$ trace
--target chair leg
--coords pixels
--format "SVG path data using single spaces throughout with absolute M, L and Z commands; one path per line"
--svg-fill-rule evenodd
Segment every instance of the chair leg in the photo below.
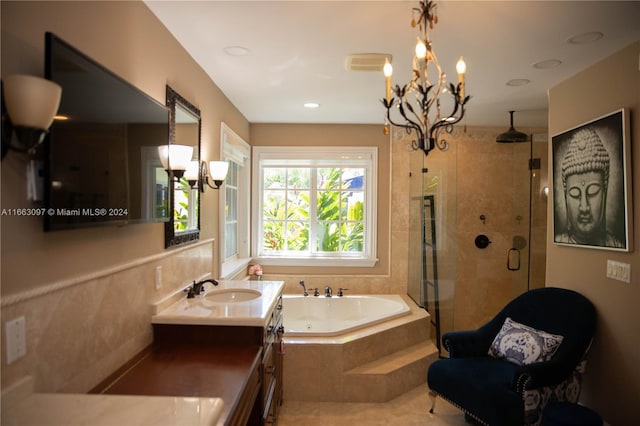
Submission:
M 429 392 L 429 396 L 432 404 L 430 409 L 429 412 L 433 414 L 434 412 L 435 405 L 436 403 L 437 393 L 431 390 Z

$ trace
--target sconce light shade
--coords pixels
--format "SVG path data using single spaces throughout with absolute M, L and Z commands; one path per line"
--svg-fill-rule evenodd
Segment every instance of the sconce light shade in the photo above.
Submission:
M 62 89 L 59 85 L 49 80 L 29 75 L 10 75 L 4 78 L 4 87 L 3 87 L 7 112 L 14 126 L 31 127 L 45 130 L 50 127 L 57 112 L 60 102 Z
M 15 132 L 20 146 L 11 145 L 10 141 L 3 143 L 9 148 L 19 151 L 33 151 L 37 145 L 42 142 L 57 112 L 60 102 L 62 90 L 59 85 L 51 81 L 33 76 L 16 74 L 5 77 L 3 81 L 3 92 L 4 102 L 10 125 Z
M 192 158 L 193 152 L 193 147 L 189 146 L 172 144 L 170 145 L 163 145 L 158 147 L 158 151 L 161 163 L 168 172 L 170 169 L 177 178 L 181 178 L 184 174 Z
M 210 172 L 212 180 L 217 183 L 219 181 L 221 182 L 225 180 L 227 173 L 228 173 L 229 163 L 225 161 L 210 161 Z M 221 183 L 217 185 L 220 186 Z
M 200 172 L 200 168 L 199 170 L 200 165 L 198 161 L 190 161 L 188 165 L 187 166 L 184 176 L 187 181 L 193 186 L 198 181 Z
M 210 161 L 208 167 L 206 162 L 201 162 L 200 175 L 200 179 L 198 184 L 201 192 L 205 192 L 205 184 L 213 189 L 219 189 L 226 177 L 229 167 L 229 163 L 225 161 Z M 212 180 L 215 186 L 211 184 L 210 180 Z

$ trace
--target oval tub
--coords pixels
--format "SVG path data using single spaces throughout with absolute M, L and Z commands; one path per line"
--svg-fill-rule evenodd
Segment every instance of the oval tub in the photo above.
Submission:
M 400 295 L 351 295 L 338 297 L 283 295 L 283 304 L 285 336 L 289 337 L 306 336 L 335 336 L 395 318 L 411 314 L 410 309 Z

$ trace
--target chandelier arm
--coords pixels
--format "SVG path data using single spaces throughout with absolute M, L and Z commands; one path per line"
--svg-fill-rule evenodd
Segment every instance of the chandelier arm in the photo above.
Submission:
M 424 152 L 425 148 L 425 133 L 422 128 L 419 124 L 407 118 L 401 110 L 401 114 L 408 124 L 404 124 L 396 122 L 391 118 L 390 108 L 392 105 L 387 108 L 387 121 L 394 126 L 398 127 L 403 128 L 407 131 L 407 134 L 411 134 L 412 130 L 416 132 L 416 139 L 411 141 L 411 145 L 413 150 L 422 149 Z
M 406 129 L 409 134 L 411 131 L 415 130 L 419 137 L 422 139 L 424 133 L 421 127 L 416 123 L 403 117 L 410 124 L 403 124 L 395 122 L 391 117 L 390 110 L 387 110 L 387 118 L 388 122 L 394 126 Z
M 425 129 L 425 131 L 428 127 L 428 123 L 423 116 L 421 116 L 414 110 L 416 109 L 411 108 L 409 103 L 410 102 L 406 101 L 405 102 L 408 107 L 414 118 L 415 119 L 411 122 L 415 122 L 421 129 Z M 418 103 L 420 104 L 421 110 L 423 110 L 422 107 L 422 103 L 423 102 L 418 99 Z M 407 116 L 403 114 L 403 119 L 404 117 L 407 121 L 411 121 L 410 120 Z
M 404 125 L 400 125 L 400 127 L 409 128 L 415 129 L 421 137 L 424 135 L 426 128 L 423 129 L 421 125 L 419 120 L 414 121 L 408 117 L 403 106 L 402 102 L 399 102 L 398 109 L 401 116 L 410 124 Z M 407 101 L 404 101 L 412 113 L 418 118 L 419 118 L 410 106 Z M 387 115 L 391 123 L 395 125 L 390 118 L 390 114 Z
M 460 110 L 460 114 L 458 117 L 454 117 L 457 110 L 457 105 L 453 112 L 449 117 L 438 120 L 430 129 L 429 134 L 431 139 L 432 139 L 439 143 L 438 139 L 440 131 L 444 128 L 445 131 L 450 134 L 453 132 L 454 125 L 461 121 L 464 116 L 464 106 L 462 106 Z M 447 145 L 446 141 L 442 141 Z

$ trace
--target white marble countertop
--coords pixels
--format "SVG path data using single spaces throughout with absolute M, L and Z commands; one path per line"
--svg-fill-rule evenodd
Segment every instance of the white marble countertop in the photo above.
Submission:
M 61 394 L 33 393 L 7 406 L 3 405 L 1 418 L 3 426 L 61 426 L 109 426 L 122 425 L 135 426 L 160 425 L 175 426 L 216 425 L 222 412 L 223 403 L 220 398 L 167 397 L 153 396 L 137 396 L 82 394 Z
M 189 300 L 184 293 L 176 293 L 170 304 L 165 300 L 158 303 L 155 310 L 156 314 L 152 316 L 152 323 L 157 324 L 223 325 L 246 326 L 264 326 L 268 324 L 270 314 L 284 288 L 284 281 L 256 281 L 234 280 L 221 280 L 217 287 L 209 283 L 205 283 L 205 293 Z M 252 300 L 226 303 L 212 301 L 210 296 L 218 292 L 227 292 L 233 289 L 245 289 L 259 291 L 262 295 Z

